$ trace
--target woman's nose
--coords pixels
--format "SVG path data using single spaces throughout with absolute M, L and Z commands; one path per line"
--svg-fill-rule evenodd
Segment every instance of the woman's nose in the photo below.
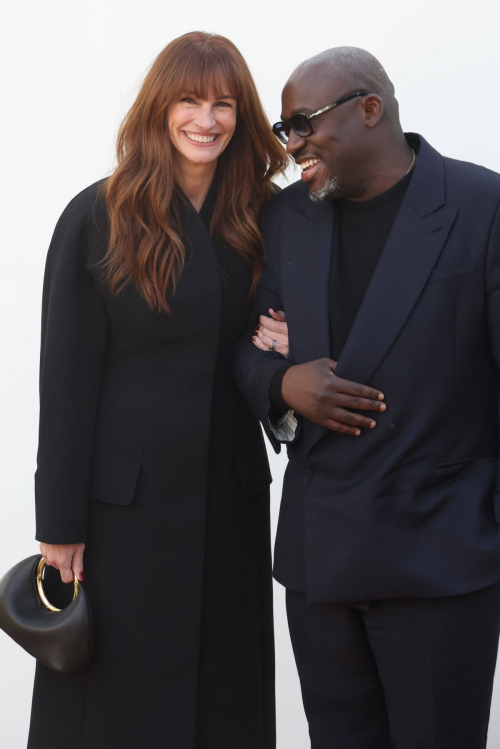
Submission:
M 198 113 L 196 119 L 196 123 L 203 129 L 208 129 L 212 127 L 216 122 L 212 108 L 213 107 L 208 106 L 206 107 L 202 107 Z

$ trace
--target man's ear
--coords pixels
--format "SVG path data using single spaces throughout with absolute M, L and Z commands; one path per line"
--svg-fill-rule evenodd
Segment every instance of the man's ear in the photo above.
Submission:
M 383 103 L 381 98 L 375 94 L 371 94 L 366 97 L 362 103 L 365 123 L 368 127 L 374 127 L 381 119 L 383 112 Z

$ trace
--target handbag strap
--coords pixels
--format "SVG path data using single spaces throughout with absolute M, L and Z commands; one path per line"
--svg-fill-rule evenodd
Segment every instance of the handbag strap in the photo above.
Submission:
M 38 594 L 40 599 L 47 609 L 54 612 L 60 612 L 61 610 L 50 603 L 45 593 L 43 586 L 43 571 L 46 565 L 46 561 L 42 555 L 37 567 L 36 580 Z M 80 585 L 78 579 L 75 574 L 74 579 L 74 587 L 73 602 L 80 593 Z

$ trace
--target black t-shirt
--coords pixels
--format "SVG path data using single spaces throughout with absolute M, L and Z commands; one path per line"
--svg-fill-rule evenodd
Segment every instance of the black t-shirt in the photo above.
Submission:
M 329 286 L 329 302 L 331 358 L 338 361 L 358 312 L 411 180 L 413 173 L 413 169 L 388 190 L 372 199 L 357 202 L 343 199 L 335 200 L 335 225 Z M 281 386 L 284 375 L 291 364 L 286 364 L 274 374 L 270 388 L 271 414 L 273 418 L 285 412 L 288 408 L 281 394 Z
M 331 356 L 337 362 L 346 342 L 384 247 L 386 243 L 412 177 L 413 170 L 388 190 L 371 199 L 360 202 L 341 199 L 335 201 L 335 225 L 332 258 L 329 285 L 329 301 Z

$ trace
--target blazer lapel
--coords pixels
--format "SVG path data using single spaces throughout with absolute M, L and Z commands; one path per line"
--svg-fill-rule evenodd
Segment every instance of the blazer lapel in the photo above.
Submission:
M 368 384 L 411 313 L 440 254 L 456 216 L 458 208 L 445 204 L 445 187 L 443 158 L 420 137 L 408 133 L 407 139 L 420 138 L 419 157 L 411 183 L 381 256 L 337 366 L 336 375 L 362 384 Z M 328 430 L 316 425 L 309 446 L 309 450 Z
M 338 363 L 337 375 L 366 385 L 387 353 L 411 312 L 439 256 L 457 213 L 457 209 L 452 207 L 441 209 L 435 214 L 422 219 L 405 200 L 402 205 L 393 227 Z
M 281 269 L 283 302 L 289 328 L 291 360 L 298 364 L 330 356 L 330 336 L 328 294 L 328 283 L 331 261 L 334 219 L 334 210 L 331 201 L 313 203 L 307 195 L 296 207 L 288 207 L 286 216 L 283 222 L 281 240 L 282 252 Z

